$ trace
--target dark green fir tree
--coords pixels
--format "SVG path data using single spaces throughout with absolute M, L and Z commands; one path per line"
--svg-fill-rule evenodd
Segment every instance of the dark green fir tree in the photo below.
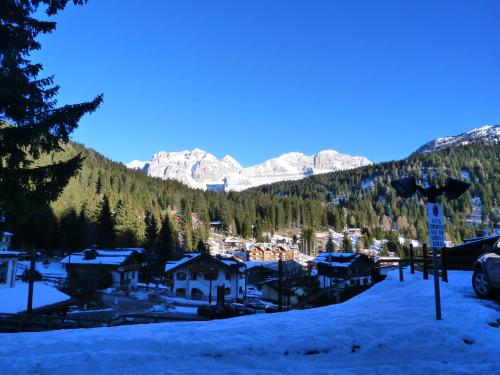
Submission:
M 50 17 L 55 15 L 67 6 L 68 0 L 2 0 L 0 4 L 0 70 L 0 207 L 4 208 L 12 221 L 28 220 L 27 216 L 19 213 L 35 209 L 56 199 L 70 180 L 81 167 L 82 158 L 79 154 L 62 160 L 43 162 L 42 157 L 49 153 L 62 150 L 62 145 L 69 141 L 69 136 L 77 127 L 82 116 L 96 110 L 103 100 L 101 95 L 89 102 L 58 107 L 56 97 L 60 87 L 54 83 L 54 76 L 41 76 L 42 64 L 31 62 L 31 54 L 41 48 L 39 40 L 40 35 L 53 32 L 56 27 L 56 22 L 37 19 L 43 10 Z M 86 0 L 72 0 L 76 4 L 84 4 Z
M 97 234 L 98 246 L 105 248 L 110 248 L 114 247 L 115 241 L 115 224 L 113 216 L 111 212 L 109 201 L 107 196 L 103 196 L 97 221 Z

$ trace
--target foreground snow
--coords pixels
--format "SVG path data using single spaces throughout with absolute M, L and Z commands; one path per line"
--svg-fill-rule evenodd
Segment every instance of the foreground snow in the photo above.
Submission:
M 223 321 L 163 324 L 42 333 L 6 334 L 0 335 L 0 367 L 5 374 L 28 373 L 46 374 L 113 373 L 213 373 L 282 373 L 401 374 L 500 373 L 500 329 L 488 325 L 500 317 L 500 313 L 493 304 L 474 299 L 469 284 L 470 274 L 465 272 L 450 272 L 450 284 L 442 284 L 444 321 L 434 321 L 433 285 L 431 280 L 423 281 L 420 275 L 407 275 L 404 284 L 397 281 L 397 273 L 390 273 L 388 279 L 344 304 L 311 310 L 269 315 L 264 314 Z

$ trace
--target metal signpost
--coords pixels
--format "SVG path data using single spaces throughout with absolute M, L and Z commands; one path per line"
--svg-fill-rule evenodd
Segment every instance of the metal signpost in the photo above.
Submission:
M 437 203 L 427 203 L 428 233 L 429 231 L 429 243 L 432 250 L 435 297 L 436 320 L 442 320 L 439 277 L 438 260 L 437 256 L 438 250 L 444 248 L 444 226 L 442 205 Z
M 470 186 L 468 183 L 452 178 L 447 178 L 445 184 L 441 186 L 435 186 L 433 185 L 425 187 L 417 184 L 415 177 L 408 177 L 391 181 L 391 185 L 395 188 L 399 196 L 406 198 L 411 198 L 417 191 L 427 199 L 428 226 L 429 234 L 429 243 L 432 249 L 435 293 L 436 319 L 442 320 L 441 308 L 438 261 L 437 256 L 438 249 L 444 248 L 444 223 L 443 218 L 442 205 L 437 200 L 444 195 L 449 200 L 458 198 L 467 191 Z M 426 264 L 424 264 L 424 272 L 426 268 Z M 424 249 L 424 259 L 425 257 L 425 247 Z

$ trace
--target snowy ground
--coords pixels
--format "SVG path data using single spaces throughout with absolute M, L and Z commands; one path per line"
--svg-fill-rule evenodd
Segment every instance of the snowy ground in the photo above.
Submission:
M 405 275 L 405 282 L 399 283 L 396 272 L 391 272 L 387 280 L 345 303 L 312 310 L 294 311 L 278 314 L 263 314 L 222 321 L 156 324 L 152 325 L 36 333 L 0 334 L 0 367 L 5 374 L 53 374 L 174 373 L 278 373 L 401 374 L 500 374 L 500 329 L 493 324 L 500 318 L 500 312 L 493 307 L 494 303 L 474 299 L 470 285 L 470 272 L 449 272 L 450 284 L 442 284 L 443 312 L 444 321 L 434 321 L 433 286 L 432 280 L 422 281 L 421 274 Z

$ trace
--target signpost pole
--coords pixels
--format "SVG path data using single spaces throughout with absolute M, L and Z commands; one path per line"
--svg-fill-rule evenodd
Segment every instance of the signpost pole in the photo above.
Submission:
M 442 210 L 442 205 L 432 202 L 427 203 L 428 225 L 430 245 L 432 250 L 434 283 L 435 298 L 436 320 L 442 320 L 439 276 L 438 249 L 445 247 L 444 246 L 444 226 Z
M 433 264 L 434 283 L 435 297 L 436 320 L 442 320 L 441 307 L 440 289 L 439 278 L 438 260 L 437 257 L 437 248 L 434 247 L 432 248 Z
M 29 281 L 28 295 L 27 308 L 27 312 L 28 314 L 32 314 L 33 310 L 33 301 L 34 283 L 34 279 L 36 267 L 36 254 L 35 247 L 33 244 L 31 252 L 30 265 L 28 276 L 29 274 L 28 283 Z

